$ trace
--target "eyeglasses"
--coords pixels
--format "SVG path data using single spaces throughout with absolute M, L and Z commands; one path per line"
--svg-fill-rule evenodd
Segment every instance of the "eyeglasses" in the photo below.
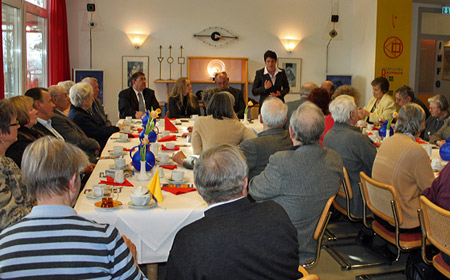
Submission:
M 9 127 L 15 126 L 19 126 L 21 124 L 19 123 L 21 122 L 17 121 L 14 123 L 9 124 Z

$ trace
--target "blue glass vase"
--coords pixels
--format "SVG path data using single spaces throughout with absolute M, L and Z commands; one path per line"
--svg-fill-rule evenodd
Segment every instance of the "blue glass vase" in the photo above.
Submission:
M 157 138 L 158 133 L 159 135 L 159 130 L 156 126 L 155 129 L 149 132 L 148 137 L 147 137 L 150 143 L 152 143 L 156 142 Z M 142 143 L 142 139 L 146 137 L 145 132 L 145 127 L 141 132 L 139 136 L 139 138 L 141 141 Z M 156 128 L 156 132 L 155 130 Z
M 440 156 L 443 160 L 448 161 L 450 161 L 450 138 L 449 138 L 445 141 L 447 142 L 443 145 L 441 147 L 439 151 Z
M 386 134 L 388 121 L 385 121 L 381 127 L 379 129 L 379 136 L 382 137 L 386 137 Z M 391 124 L 390 129 L 390 134 L 388 135 L 392 136 L 394 133 L 394 131 Z
M 133 167 L 138 171 L 140 171 L 141 167 L 141 157 L 140 152 L 142 147 L 144 146 L 139 145 L 134 147 L 130 150 L 130 157 L 132 160 Z M 150 171 L 153 167 L 155 164 L 155 158 L 154 154 L 150 151 L 150 144 L 146 144 L 146 155 L 145 159 L 146 163 L 146 171 Z M 137 148 L 137 151 L 133 154 L 132 155 L 133 151 Z

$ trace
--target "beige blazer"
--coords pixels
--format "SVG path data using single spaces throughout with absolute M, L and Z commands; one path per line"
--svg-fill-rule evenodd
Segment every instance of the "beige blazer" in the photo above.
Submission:
M 393 99 L 388 94 L 384 94 L 379 103 L 373 112 L 372 113 L 371 111 L 374 105 L 375 105 L 376 99 L 377 98 L 373 97 L 369 100 L 368 105 L 363 108 L 365 111 L 371 112 L 369 116 L 368 121 L 372 122 L 373 123 L 378 123 L 379 118 L 380 119 L 388 120 L 393 117 L 392 116 L 393 114 L 396 110 L 396 105 Z
M 224 118 L 223 120 L 215 119 L 211 116 L 201 116 L 203 117 L 198 117 L 194 124 L 191 141 L 193 149 L 193 153 L 198 155 L 203 151 L 215 146 L 222 144 L 238 145 L 245 140 L 254 138 L 257 136 L 242 124 L 238 119 L 234 119 Z

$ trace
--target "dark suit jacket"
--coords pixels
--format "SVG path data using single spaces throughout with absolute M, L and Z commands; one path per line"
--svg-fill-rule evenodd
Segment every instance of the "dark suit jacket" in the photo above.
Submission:
M 44 126 L 38 122 L 37 123 L 37 124 L 32 127 L 37 130 L 44 135 L 45 135 L 56 137 L 56 135 L 55 135 L 49 130 Z M 53 128 L 53 125 L 52 126 Z
M 42 132 L 38 130 L 33 127 L 30 129 L 22 125 L 18 130 L 18 134 L 17 136 L 18 140 L 11 145 L 7 150 L 5 155 L 10 158 L 13 159 L 19 168 L 21 167 L 21 162 L 24 151 L 29 144 L 41 137 L 45 136 Z
M 224 90 L 230 93 L 234 96 L 235 99 L 234 110 L 235 111 L 238 118 L 243 119 L 246 105 L 244 100 L 243 95 L 241 90 L 234 88 L 230 87 L 226 89 L 224 89 Z
M 132 87 L 122 90 L 119 94 L 119 100 L 118 102 L 119 106 L 120 118 L 123 119 L 127 116 L 132 116 L 134 119 L 136 111 L 139 111 L 139 102 L 135 93 Z M 155 95 L 154 91 L 148 88 L 144 88 L 143 95 L 145 101 L 146 109 L 149 110 L 152 108 L 155 110 L 160 107 Z
M 52 120 L 52 124 L 53 128 L 59 132 L 64 138 L 68 142 L 72 144 L 76 145 L 86 153 L 90 158 L 95 155 L 95 151 L 100 149 L 100 145 L 95 139 L 87 137 L 87 136 L 79 126 L 73 122 L 70 118 L 56 110 L 55 109 L 55 114 Z
M 68 116 L 71 120 L 81 128 L 87 136 L 96 140 L 100 145 L 102 150 L 105 145 L 109 137 L 114 133 L 119 131 L 119 128 L 114 126 L 103 126 L 100 122 L 97 117 L 91 115 L 86 111 L 78 107 L 71 105 L 71 107 Z
M 260 109 L 265 98 L 269 96 L 271 92 L 281 91 L 280 99 L 284 101 L 284 96 L 289 93 L 290 89 L 286 74 L 283 69 L 276 75 L 276 79 L 275 83 L 271 88 L 267 89 L 264 88 L 264 83 L 266 80 L 271 81 L 269 74 L 264 74 L 264 68 L 256 71 L 256 72 L 252 90 L 253 95 L 258 96 L 259 94 L 260 98 Z
M 298 242 L 296 236 L 296 231 L 282 207 L 273 201 L 269 201 L 262 203 L 251 203 L 246 197 L 233 202 L 213 207 L 205 212 L 205 217 L 181 229 L 176 236 L 167 262 L 165 279 L 256 279 L 297 279 L 302 276 L 298 271 L 299 261 L 297 251 Z
M 176 98 L 171 96 L 168 101 L 169 105 L 168 106 L 169 116 L 167 117 L 174 118 L 188 118 L 192 115 L 196 115 L 194 114 L 200 115 L 200 108 L 198 104 L 197 98 L 194 96 L 194 102 L 197 106 L 195 108 L 191 106 L 188 102 L 187 97 L 183 97 L 183 103 L 181 108 L 178 108 L 177 104 L 177 100 Z
M 94 99 L 91 109 L 94 114 L 102 121 L 104 125 L 109 126 L 113 125 L 112 124 L 111 122 L 107 117 L 104 110 L 103 105 L 100 100 L 101 99 L 95 98 Z
M 247 163 L 249 169 L 249 173 L 248 180 L 259 174 L 264 170 L 266 166 L 269 161 L 269 157 L 276 152 L 292 148 L 293 144 L 289 136 L 289 132 L 281 128 L 275 128 L 266 130 L 259 133 L 257 138 L 255 138 L 243 141 L 240 145 L 240 148 L 246 157 Z

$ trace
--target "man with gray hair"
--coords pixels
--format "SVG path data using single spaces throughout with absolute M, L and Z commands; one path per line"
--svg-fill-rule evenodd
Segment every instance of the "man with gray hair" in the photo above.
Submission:
M 98 96 L 100 90 L 99 89 L 98 81 L 96 78 L 92 77 L 86 77 L 81 81 L 91 85 L 93 89 L 94 100 L 92 106 L 90 110 L 102 123 L 105 126 L 112 126 L 111 122 L 107 117 L 104 110 L 103 105 Z
M 302 276 L 298 271 L 298 257 L 297 253 L 298 245 L 295 228 L 283 208 L 275 202 L 252 203 L 246 198 L 247 192 L 247 166 L 242 154 L 237 147 L 229 145 L 219 145 L 203 152 L 200 157 L 195 163 L 194 172 L 194 180 L 199 193 L 209 205 L 205 211 L 205 217 L 181 229 L 176 236 L 167 262 L 165 279 L 258 279 L 262 277 L 269 279 L 297 279 Z
M 306 100 L 292 115 L 289 131 L 294 146 L 289 150 L 277 152 L 269 158 L 269 162 L 263 172 L 251 180 L 249 184 L 249 194 L 257 201 L 273 200 L 281 205 L 285 209 L 298 232 L 300 265 L 306 263 L 315 256 L 317 246 L 313 235 L 321 214 L 328 199 L 336 194 L 343 176 L 342 172 L 343 164 L 339 154 L 330 149 L 321 147 L 318 142 L 323 134 L 325 123 L 322 111 L 312 103 Z
M 284 129 L 288 130 L 289 129 L 290 119 L 293 112 L 302 104 L 306 101 L 310 93 L 313 89 L 318 88 L 316 84 L 311 82 L 307 82 L 302 85 L 300 89 L 300 99 L 288 102 L 286 102 L 287 108 L 288 106 L 287 116 L 287 120 L 284 126 Z
M 86 152 L 89 157 L 90 162 L 95 162 L 100 150 L 100 145 L 95 139 L 87 137 L 83 130 L 68 117 L 63 113 L 70 105 L 70 99 L 65 89 L 60 86 L 54 85 L 49 87 L 49 92 L 51 96 L 52 100 L 55 105 L 54 115 L 51 120 L 52 121 L 52 125 L 56 131 L 62 135 L 66 141 L 73 144 L 78 146 L 81 149 Z
M 226 91 L 230 93 L 234 96 L 235 100 L 235 103 L 233 107 L 236 114 L 238 118 L 242 119 L 244 117 L 244 113 L 246 106 L 243 96 L 242 91 L 238 89 L 229 86 L 229 78 L 227 74 L 227 72 L 223 71 L 224 72 L 219 72 L 215 74 L 215 78 L 214 79 L 216 87 L 220 89 L 220 91 Z
M 80 188 L 80 171 L 87 162 L 87 156 L 78 148 L 55 138 L 46 136 L 37 140 L 26 148 L 22 163 L 23 178 L 26 181 L 30 196 L 38 202 L 31 212 L 16 224 L 2 231 L 0 235 L 0 279 L 16 278 L 67 279 L 90 279 L 97 278 L 120 279 L 144 279 L 131 253 L 136 251 L 135 245 L 125 237 L 120 236 L 117 229 L 107 224 L 99 224 L 78 216 L 73 207 L 77 199 Z
M 286 121 L 287 107 L 279 98 L 269 96 L 265 100 L 261 109 L 260 120 L 263 125 L 263 131 L 258 134 L 258 137 L 244 141 L 240 144 L 240 148 L 246 157 L 249 170 L 249 180 L 263 171 L 267 164 L 270 156 L 276 152 L 289 149 L 293 146 L 288 131 L 283 129 L 283 127 Z
M 359 187 L 361 170 L 368 175 L 372 174 L 372 167 L 376 154 L 376 150 L 375 146 L 367 136 L 361 133 L 360 128 L 355 126 L 358 120 L 358 113 L 354 98 L 348 95 L 341 95 L 330 103 L 329 108 L 331 114 L 335 122 L 333 126 L 324 137 L 323 146 L 334 150 L 339 153 L 347 170 L 349 176 L 351 187 L 353 194 L 353 198 L 350 202 L 350 213 L 357 218 L 362 218 L 362 213 L 363 205 Z M 335 200 L 345 209 L 346 207 L 346 200 L 338 195 Z

